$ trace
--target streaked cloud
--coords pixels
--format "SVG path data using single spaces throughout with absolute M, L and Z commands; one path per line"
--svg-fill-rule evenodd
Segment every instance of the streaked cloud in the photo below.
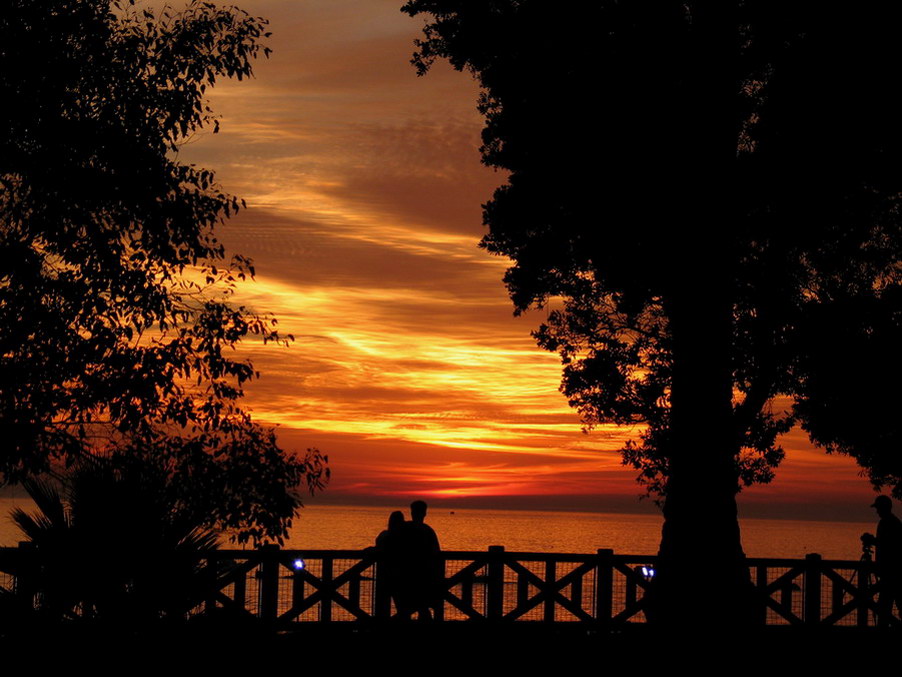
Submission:
M 426 78 L 418 78 L 408 62 L 422 24 L 399 13 L 399 0 L 250 0 L 239 3 L 250 12 L 271 19 L 273 57 L 256 65 L 256 78 L 244 83 L 220 82 L 213 91 L 212 106 L 223 117 L 221 134 L 201 134 L 182 149 L 182 159 L 214 169 L 225 189 L 247 199 L 249 208 L 220 229 L 221 239 L 232 250 L 252 256 L 258 269 L 257 281 L 242 288 L 236 300 L 279 318 L 280 327 L 297 338 L 289 349 L 249 344 L 242 348 L 264 375 L 247 389 L 247 400 L 257 418 L 278 427 L 285 446 L 319 446 L 330 454 L 335 477 L 330 491 L 340 496 L 423 496 L 441 497 L 585 495 L 636 496 L 633 470 L 622 467 L 616 450 L 639 429 L 603 427 L 587 436 L 559 392 L 560 364 L 555 356 L 538 350 L 528 333 L 541 321 L 541 313 L 514 318 L 501 279 L 506 263 L 476 247 L 482 233 L 480 205 L 505 178 L 481 165 L 478 150 L 482 122 L 475 108 L 476 84 L 441 63 Z M 743 492 L 743 501 L 778 501 L 800 495 L 825 495 L 826 486 L 866 497 L 867 488 L 847 459 L 823 458 L 794 433 L 786 442 L 791 456 L 773 486 Z

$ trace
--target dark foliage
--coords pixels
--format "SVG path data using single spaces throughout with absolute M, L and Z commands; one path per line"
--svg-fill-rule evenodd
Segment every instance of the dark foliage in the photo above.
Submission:
M 208 499 L 207 523 L 239 529 L 241 538 L 281 538 L 299 504 L 293 489 L 304 480 L 314 490 L 326 480 L 325 458 L 313 449 L 303 459 L 280 450 L 271 431 L 260 428 L 238 404 L 243 385 L 256 376 L 253 365 L 230 354 L 238 342 L 251 335 L 282 345 L 291 339 L 276 332 L 275 320 L 228 303 L 235 284 L 255 273 L 250 261 L 239 256 L 227 261 L 213 227 L 242 207 L 240 200 L 221 191 L 210 171 L 178 162 L 178 147 L 201 129 L 219 126 L 203 96 L 219 77 L 250 77 L 252 59 L 265 52 L 266 22 L 238 10 L 193 0 L 182 10 L 153 10 L 107 0 L 10 0 L 0 15 L 0 390 L 0 429 L 3 437 L 0 470 L 5 481 L 17 481 L 106 447 L 153 449 L 161 453 L 172 480 Z
M 505 278 L 517 311 L 551 304 L 549 319 L 535 334 L 540 346 L 559 353 L 564 364 L 562 390 L 590 428 L 600 422 L 647 423 L 646 431 L 623 454 L 655 493 L 666 493 L 674 457 L 713 443 L 696 419 L 695 439 L 673 437 L 675 341 L 685 340 L 681 355 L 708 353 L 712 370 L 720 359 L 730 384 L 719 391 L 731 410 L 722 454 L 733 460 L 733 486 L 770 480 L 783 455 L 776 437 L 799 422 L 819 445 L 853 455 L 877 485 L 891 485 L 902 497 L 902 430 L 895 412 L 899 404 L 902 239 L 899 197 L 902 192 L 902 132 L 898 91 L 902 78 L 902 48 L 897 36 L 902 10 L 888 3 L 739 1 L 634 3 L 611 0 L 569 10 L 544 0 L 414 0 L 403 6 L 407 13 L 429 15 L 414 63 L 422 74 L 437 57 L 473 74 L 482 86 L 484 163 L 510 171 L 509 180 L 485 207 L 486 249 L 514 260 Z M 714 326 L 720 314 L 729 321 L 724 332 Z
M 194 517 L 170 503 L 167 493 L 168 478 L 144 464 L 133 463 L 119 469 L 110 460 L 93 459 L 80 462 L 65 478 L 62 484 L 42 479 L 25 479 L 24 486 L 39 509 L 34 515 L 17 508 L 11 517 L 33 547 L 19 550 L 12 573 L 19 577 L 17 594 L 38 599 L 36 611 L 38 619 L 49 622 L 76 620 L 133 625 L 167 619 L 184 620 L 186 613 L 203 600 L 206 571 L 199 558 L 217 548 L 217 536 Z

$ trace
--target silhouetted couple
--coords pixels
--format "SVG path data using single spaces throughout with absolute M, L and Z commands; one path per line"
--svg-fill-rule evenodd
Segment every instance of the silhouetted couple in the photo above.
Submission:
M 440 606 L 442 598 L 441 586 L 444 579 L 444 564 L 438 539 L 433 529 L 425 523 L 427 504 L 419 499 L 410 504 L 411 520 L 406 522 L 402 511 L 394 511 L 390 516 L 387 529 L 381 532 L 375 541 L 379 557 L 379 581 L 387 586 L 396 608 L 398 618 L 409 619 L 417 612 L 419 620 L 432 619 L 432 611 Z

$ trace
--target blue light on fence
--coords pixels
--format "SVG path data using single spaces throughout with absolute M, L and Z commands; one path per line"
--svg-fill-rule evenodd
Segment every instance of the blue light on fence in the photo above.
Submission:
M 642 575 L 647 578 L 654 578 L 655 574 L 654 568 L 650 566 L 642 566 L 641 569 Z
M 293 561 L 293 566 L 295 570 L 299 571 L 304 569 L 306 565 L 305 561 L 301 558 L 298 558 Z

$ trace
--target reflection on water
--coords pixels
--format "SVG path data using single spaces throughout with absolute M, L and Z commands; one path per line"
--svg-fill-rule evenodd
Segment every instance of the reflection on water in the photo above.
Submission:
M 445 550 L 484 550 L 490 545 L 503 545 L 509 551 L 593 553 L 600 548 L 610 548 L 620 554 L 656 554 L 660 538 L 661 516 L 653 515 L 495 510 L 491 511 L 457 509 L 453 512 L 431 507 L 427 520 L 437 532 L 442 546 Z M 874 524 L 863 523 L 748 519 L 742 521 L 743 543 L 748 556 L 802 558 L 805 554 L 816 552 L 829 559 L 858 559 L 860 552 L 859 534 L 874 529 Z M 294 527 L 288 547 L 307 549 L 361 548 L 372 544 L 375 537 L 385 526 L 391 507 L 312 506 L 306 508 Z
M 432 507 L 426 520 L 435 528 L 444 550 L 484 550 L 491 545 L 503 545 L 508 551 L 593 553 L 600 548 L 612 548 L 616 553 L 644 555 L 656 553 L 660 537 L 661 517 L 656 515 L 457 509 L 453 511 Z M 864 531 L 873 531 L 875 524 L 780 520 L 747 519 L 742 521 L 743 542 L 747 555 L 755 557 L 777 557 L 800 558 L 806 554 L 816 552 L 829 559 L 858 559 L 860 552 L 859 535 Z M 385 527 L 391 507 L 319 506 L 306 507 L 294 526 L 286 547 L 301 549 L 360 549 L 373 544 L 376 535 Z M 0 498 L 0 545 L 15 545 L 21 538 L 8 516 L 13 506 L 31 510 L 30 500 Z
M 660 534 L 660 517 L 653 515 L 643 515 L 499 510 L 492 511 L 459 509 L 453 511 L 430 508 L 426 521 L 435 529 L 444 550 L 484 550 L 491 545 L 502 545 L 509 551 L 593 553 L 600 548 L 611 548 L 624 554 L 656 552 Z M 384 527 L 390 510 L 382 508 L 323 506 L 307 508 L 293 530 L 291 545 L 300 548 L 317 548 L 364 547 L 372 544 L 376 534 Z

